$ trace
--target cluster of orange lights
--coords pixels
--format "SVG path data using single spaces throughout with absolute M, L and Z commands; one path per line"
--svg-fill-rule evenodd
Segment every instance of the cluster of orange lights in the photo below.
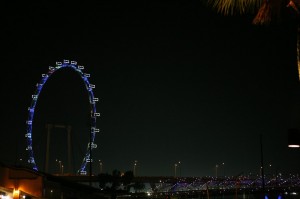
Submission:
M 14 188 L 13 194 L 13 198 L 16 199 L 14 198 L 19 198 L 20 194 L 20 191 L 15 189 Z
M 25 199 L 26 197 L 26 195 L 22 193 L 23 192 L 17 189 L 13 189 L 12 194 L 11 192 L 9 193 L 2 192 L 4 193 L 0 194 L 0 199 Z

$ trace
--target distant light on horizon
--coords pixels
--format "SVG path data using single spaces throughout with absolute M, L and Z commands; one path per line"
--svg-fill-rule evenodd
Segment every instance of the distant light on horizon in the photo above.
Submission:
M 290 144 L 292 145 L 288 145 L 289 148 L 300 148 L 300 145 Z
M 289 129 L 288 134 L 288 147 L 291 148 L 299 148 L 300 146 L 300 130 L 295 128 L 291 129 Z

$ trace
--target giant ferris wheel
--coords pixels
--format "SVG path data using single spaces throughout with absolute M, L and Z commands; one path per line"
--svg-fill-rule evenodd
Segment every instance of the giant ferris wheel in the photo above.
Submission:
M 27 141 L 27 145 L 26 149 L 28 152 L 29 157 L 28 162 L 34 170 L 38 170 L 38 167 L 35 161 L 33 148 L 32 143 L 33 139 L 32 130 L 35 108 L 41 91 L 43 87 L 47 81 L 50 77 L 52 75 L 57 71 L 63 68 L 68 68 L 72 69 L 79 74 L 84 82 L 86 88 L 88 92 L 90 106 L 91 110 L 90 109 L 91 115 L 90 113 L 91 120 L 90 135 L 90 139 L 87 145 L 87 150 L 82 161 L 81 166 L 78 171 L 79 175 L 80 174 L 86 175 L 86 164 L 92 161 L 91 153 L 92 149 L 98 148 L 94 142 L 96 133 L 100 131 L 96 126 L 96 118 L 100 116 L 100 113 L 97 113 L 96 108 L 96 103 L 99 99 L 94 97 L 93 89 L 95 88 L 95 85 L 90 83 L 88 79 L 91 75 L 83 72 L 85 66 L 77 65 L 76 61 L 63 60 L 63 62 L 56 62 L 56 66 L 49 66 L 49 70 L 46 74 L 42 74 L 42 78 L 39 83 L 37 83 L 35 92 L 32 96 L 32 100 L 30 106 L 28 109 L 28 118 L 26 122 L 27 130 L 25 136 Z

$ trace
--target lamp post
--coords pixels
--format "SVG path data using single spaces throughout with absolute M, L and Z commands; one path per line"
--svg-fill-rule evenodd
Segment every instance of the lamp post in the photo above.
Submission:
M 133 172 L 134 176 L 136 176 L 136 172 L 137 162 L 139 161 L 135 160 L 134 163 Z
M 264 169 L 264 165 L 263 150 L 263 145 L 262 138 L 262 134 L 260 134 L 260 150 L 261 158 L 260 156 L 261 161 L 261 165 L 260 170 L 262 182 L 262 191 L 265 196 L 265 180 Z
M 99 164 L 100 174 L 102 173 L 102 169 L 103 165 L 101 160 L 99 160 Z
M 179 177 L 181 177 L 181 161 L 178 161 L 179 171 Z
M 274 176 L 273 175 L 272 168 L 272 164 L 270 162 L 269 167 L 270 177 Z
M 178 177 L 176 176 L 181 177 L 181 161 L 179 161 L 175 163 L 174 166 L 174 177 Z M 177 172 L 177 167 L 179 167 L 179 172 Z
M 59 165 L 59 170 L 58 174 L 61 174 L 62 172 L 62 161 L 61 161 L 57 159 L 56 160 L 56 161 Z
M 260 166 L 259 175 L 260 176 L 262 176 L 262 166 Z
M 223 169 L 223 174 L 225 180 L 225 163 L 223 161 L 222 165 Z
M 217 163 L 215 167 L 216 171 L 216 179 L 218 176 L 218 169 L 219 165 Z

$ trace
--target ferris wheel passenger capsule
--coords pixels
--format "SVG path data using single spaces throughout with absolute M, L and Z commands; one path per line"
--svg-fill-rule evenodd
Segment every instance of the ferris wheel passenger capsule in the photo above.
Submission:
M 27 123 L 25 124 L 32 125 L 32 120 L 29 120 L 25 122 Z
M 100 132 L 100 129 L 93 127 L 91 127 L 91 131 L 95 133 L 98 132 Z
M 95 118 L 96 117 L 99 117 L 100 115 L 100 113 L 94 113 Z
M 58 66 L 62 66 L 62 63 L 60 62 L 56 62 L 57 67 Z
M 26 150 L 32 150 L 32 146 L 28 146 L 27 145 Z
M 32 99 L 35 100 L 38 98 L 38 95 L 32 95 Z
M 63 60 L 64 65 L 65 64 L 69 64 L 69 60 Z
M 78 65 L 78 69 L 83 70 L 84 68 L 84 66 Z
M 80 171 L 80 174 L 83 175 L 87 175 L 87 172 L 85 171 Z
M 32 157 L 28 159 L 28 163 L 30 163 L 34 164 L 35 162 L 33 157 Z
M 92 149 L 96 149 L 97 148 L 97 144 L 93 143 L 91 145 Z
M 71 61 L 71 65 L 77 65 L 77 62 L 75 61 Z

